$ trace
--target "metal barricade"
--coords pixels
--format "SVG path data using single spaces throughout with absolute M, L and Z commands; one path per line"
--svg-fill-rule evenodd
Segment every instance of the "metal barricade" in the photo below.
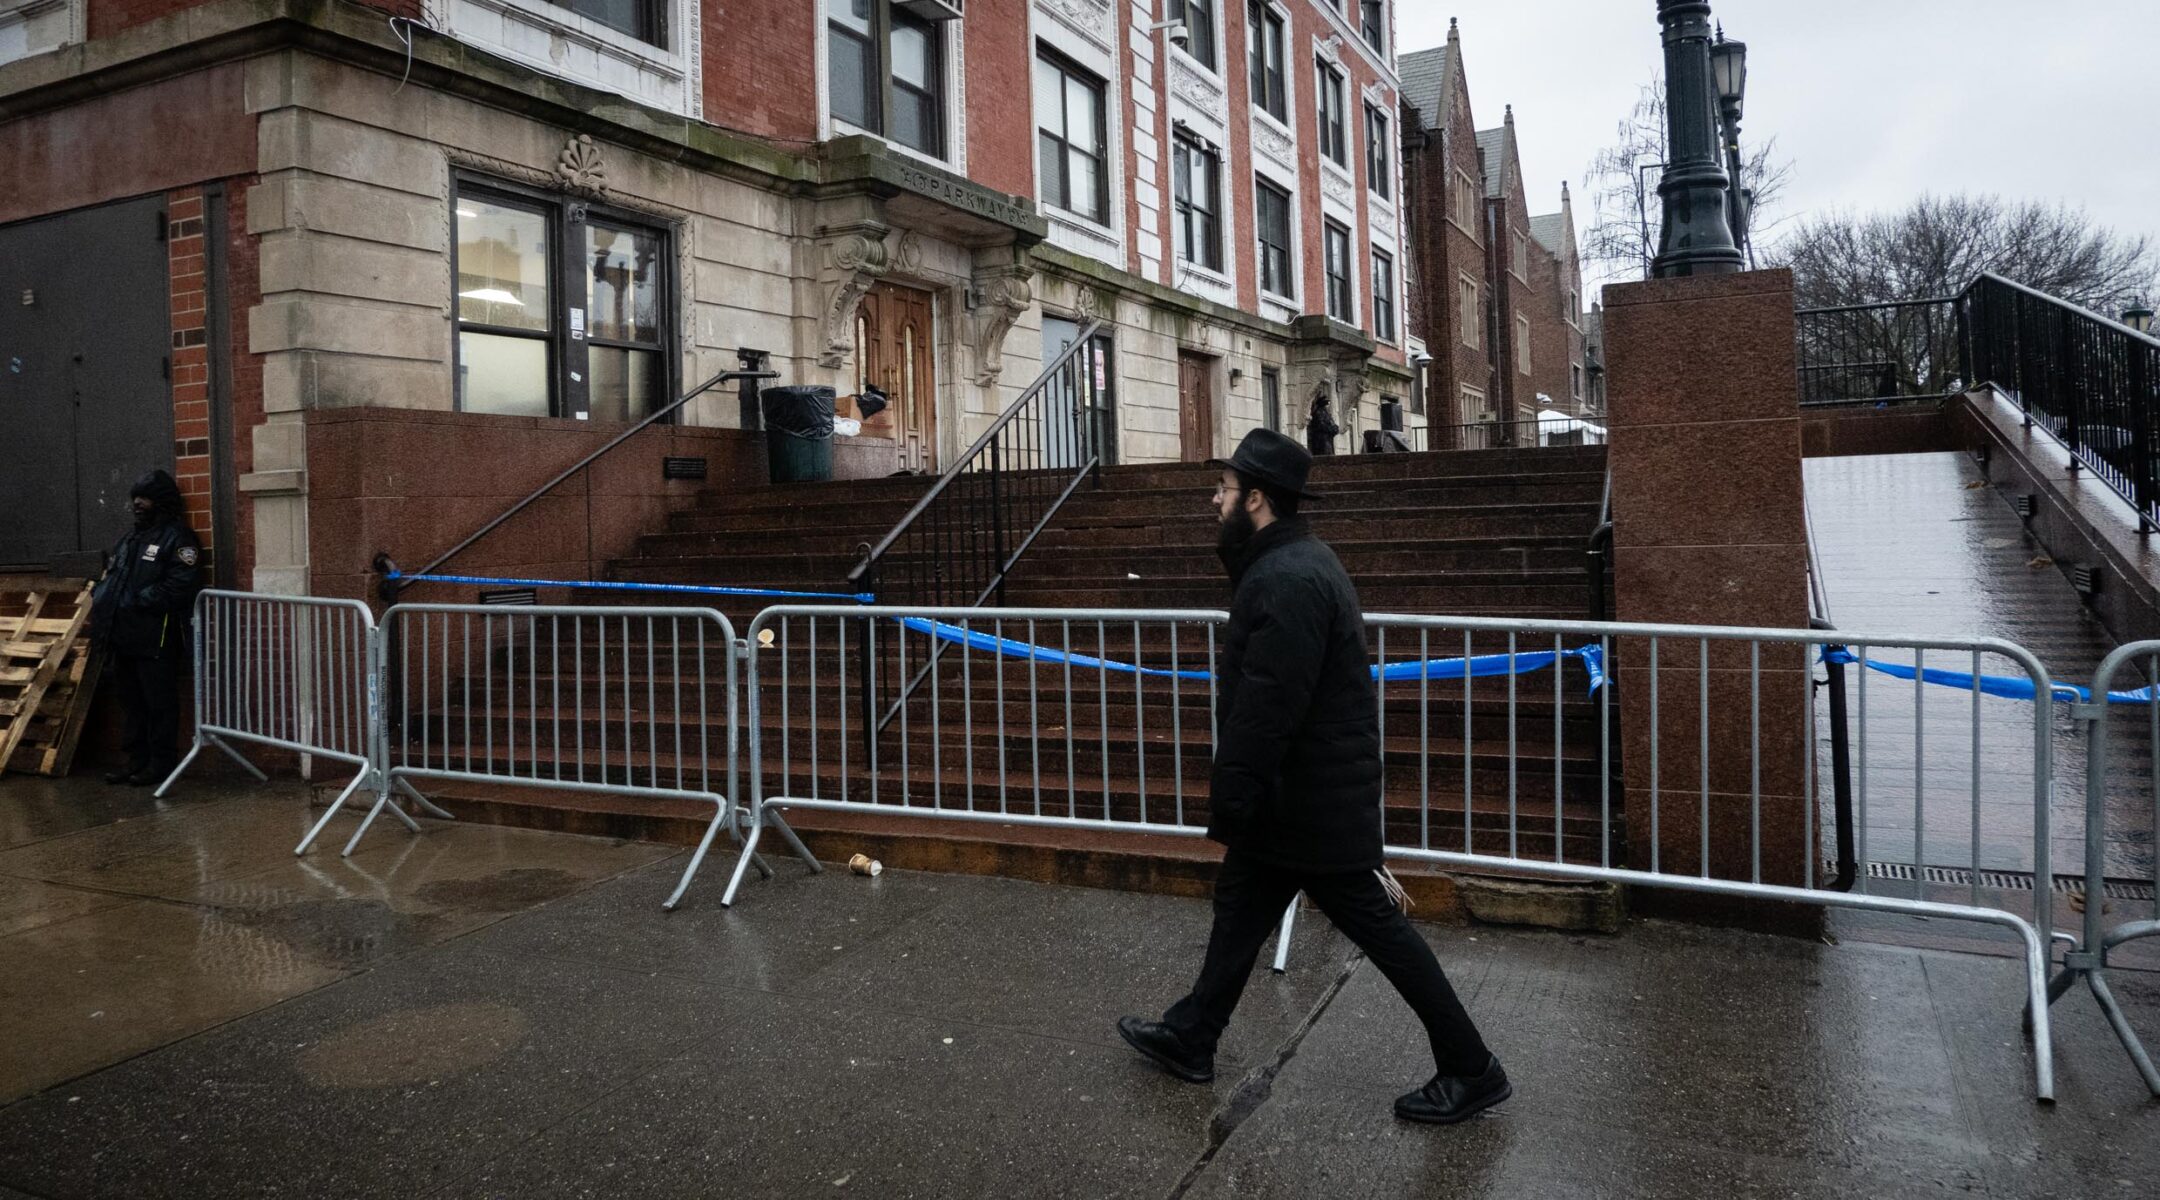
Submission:
M 765 610 L 751 624 L 746 718 L 751 762 L 751 825 L 744 862 L 769 824 L 814 871 L 818 865 L 780 815 L 787 809 L 872 810 L 916 817 L 1198 836 L 1205 832 L 1206 775 L 1214 743 L 1212 667 L 1222 611 L 781 606 Z M 739 864 L 722 901 L 731 905 L 745 869 Z
M 722 827 L 736 834 L 737 644 L 728 618 L 704 608 L 520 606 L 400 604 L 383 616 L 386 725 L 382 753 L 386 787 L 428 803 L 415 781 L 436 780 L 711 804 L 713 815 L 666 908 L 676 907 Z
M 1916 638 L 1836 631 L 1371 615 L 1371 644 L 1382 675 L 1387 854 L 1402 861 L 1976 922 L 2006 928 L 2022 942 L 2039 1098 L 2052 1099 L 2052 1052 L 2044 1002 L 2053 916 L 2049 837 L 2053 686 L 2044 666 L 2026 649 L 1999 639 Z M 1828 889 L 1820 867 L 1821 797 L 1829 791 L 1813 669 L 1825 657 L 1855 666 L 1858 859 L 1878 863 L 1851 892 Z M 2030 909 L 2022 889 L 2002 887 L 2031 869 Z M 1617 713 L 1624 695 L 1632 719 L 1623 739 Z M 1990 860 L 2006 846 L 2018 847 L 2019 862 Z M 2007 663 L 2009 677 L 1985 668 Z
M 302 854 L 361 787 L 380 783 L 375 764 L 380 717 L 374 654 L 377 626 L 368 608 L 359 601 L 266 595 L 211 589 L 197 594 L 194 611 L 194 696 L 197 730 L 187 755 L 153 794 L 162 798 L 208 745 L 228 754 L 260 782 L 268 777 L 231 744 L 238 740 L 299 753 L 305 761 L 317 756 L 352 765 L 354 773 L 328 809 L 294 848 Z M 397 808 L 398 817 L 417 830 L 409 815 Z
M 2049 999 L 2058 999 L 2080 981 L 2085 982 L 2151 1092 L 2160 1097 L 2160 1073 L 2118 1004 L 2107 980 L 2110 954 L 2127 943 L 2160 935 L 2160 873 L 2156 873 L 2154 836 L 2160 829 L 2160 772 L 2155 772 L 2152 756 L 2160 751 L 2160 685 L 2153 684 L 2117 695 L 2112 685 L 2124 669 L 2143 662 L 2146 681 L 2160 681 L 2160 640 L 2122 645 L 2106 657 L 2095 671 L 2089 700 L 2076 706 L 2073 712 L 2086 731 L 2085 866 L 2081 936 L 2063 956 L 2063 971 L 2050 981 Z M 2126 859 L 2124 869 L 2142 875 L 2154 891 L 2149 914 L 2108 925 L 2111 862 Z M 2110 734 L 2109 710 L 2117 704 L 2142 714 L 2146 730 L 2141 763 L 2123 764 Z M 2118 802 L 2126 817 L 2147 816 L 2142 840 L 2124 854 L 2110 843 L 2111 802 Z M 2140 768 L 2150 792 L 2150 810 L 2143 809 L 2142 799 L 2131 788 L 2111 787 L 2133 772 L 2124 766 Z

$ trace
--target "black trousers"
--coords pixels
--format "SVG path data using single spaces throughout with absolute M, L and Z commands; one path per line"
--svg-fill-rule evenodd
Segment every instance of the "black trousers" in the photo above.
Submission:
M 1487 1066 L 1490 1052 L 1425 940 L 1389 898 L 1373 871 L 1313 875 L 1279 868 L 1232 850 L 1225 859 L 1216 882 L 1213 924 L 1205 959 L 1193 991 L 1170 1008 L 1163 1020 L 1193 1049 L 1212 1054 L 1248 981 L 1260 950 L 1299 891 L 1309 896 L 1335 926 L 1357 945 L 1411 1006 L 1426 1028 L 1438 1074 L 1475 1076 Z
M 124 715 L 124 744 L 128 765 L 139 769 L 146 766 L 169 767 L 177 761 L 180 711 L 180 659 L 163 655 L 143 656 L 115 654 L 112 673 Z

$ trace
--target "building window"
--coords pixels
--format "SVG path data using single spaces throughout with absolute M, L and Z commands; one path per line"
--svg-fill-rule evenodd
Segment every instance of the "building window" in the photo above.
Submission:
M 1426 392 L 1429 361 L 1417 361 L 1413 358 L 1412 378 L 1409 409 L 1412 414 L 1422 416 L 1426 414 Z
M 1566 291 L 1562 316 L 1570 326 L 1579 325 L 1579 296 L 1576 290 L 1571 288 Z
M 1263 291 L 1282 297 L 1295 297 L 1291 273 L 1290 242 L 1290 198 L 1288 193 L 1263 180 L 1257 180 L 1255 201 L 1260 285 Z
M 1477 213 L 1480 190 L 1476 181 L 1469 173 L 1457 169 L 1457 186 L 1455 192 L 1454 219 L 1459 226 L 1476 240 L 1482 241 Z
M 1266 428 L 1279 432 L 1283 431 L 1282 419 L 1280 374 L 1275 368 L 1264 368 L 1261 373 L 1262 420 Z
M 1491 416 L 1486 404 L 1486 399 L 1483 392 L 1466 384 L 1461 390 L 1459 424 L 1466 426 L 1482 424 L 1490 420 Z
M 1396 341 L 1395 316 L 1395 296 L 1396 288 L 1392 256 L 1375 248 L 1372 252 L 1373 328 L 1376 337 L 1383 342 Z
M 1109 224 L 1109 191 L 1104 84 L 1067 61 L 1044 50 L 1036 62 L 1035 103 L 1039 129 L 1039 155 L 1043 201 L 1103 225 Z
M 1570 384 L 1571 396 L 1579 406 L 1583 398 L 1583 373 L 1581 363 L 1570 363 Z
M 1331 220 L 1324 220 L 1324 260 L 1327 312 L 1330 317 L 1348 323 L 1355 323 L 1352 295 L 1350 256 L 1350 235 L 1347 228 Z
M 1366 42 L 1375 52 L 1386 55 L 1386 27 L 1384 0 L 1360 0 L 1361 32 Z
M 667 232 L 585 205 L 566 206 L 544 196 L 459 182 L 455 199 L 456 400 L 462 411 L 532 416 L 569 416 L 611 422 L 639 421 L 664 405 L 670 393 L 669 305 L 671 257 Z
M 1215 10 L 1218 0 L 1183 0 L 1177 15 L 1185 24 L 1188 34 L 1187 54 L 1198 62 L 1211 70 L 1216 67 L 1215 34 L 1216 25 Z
M 1320 150 L 1323 157 L 1347 167 L 1346 133 L 1344 123 L 1344 76 L 1324 60 L 1316 63 L 1319 98 L 1318 114 L 1320 133 Z
M 1213 270 L 1222 270 L 1222 252 L 1219 156 L 1199 139 L 1182 132 L 1175 138 L 1173 166 L 1177 252 L 1180 259 Z
M 828 25 L 831 110 L 835 118 L 935 157 L 943 157 L 944 97 L 941 27 L 904 11 L 889 0 L 832 0 Z M 637 0 L 592 0 L 596 3 L 625 3 Z
M 1469 275 L 1460 275 L 1459 280 L 1458 313 L 1460 341 L 1473 348 L 1480 345 L 1481 314 L 1478 298 L 1478 285 Z
M 1517 314 L 1515 319 L 1516 333 L 1516 360 L 1518 372 L 1524 375 L 1532 374 L 1530 339 L 1530 321 L 1525 315 Z
M 665 7 L 660 0 L 549 0 L 554 4 L 609 28 L 619 31 L 646 43 L 666 48 Z
M 1391 164 L 1389 131 L 1390 123 L 1378 107 L 1368 103 L 1364 105 L 1366 134 L 1366 151 L 1368 171 L 1368 187 L 1374 193 L 1384 198 L 1391 196 Z
M 1528 253 L 1527 248 L 1527 238 L 1524 233 L 1511 227 L 1512 245 L 1512 273 L 1527 282 Z
M 1248 9 L 1248 51 L 1252 102 L 1279 121 L 1287 121 L 1284 63 L 1285 20 L 1262 0 L 1252 0 Z

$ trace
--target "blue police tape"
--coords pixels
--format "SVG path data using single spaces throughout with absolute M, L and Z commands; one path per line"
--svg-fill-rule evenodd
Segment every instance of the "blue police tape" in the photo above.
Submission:
M 553 587 L 602 590 L 641 591 L 796 599 L 824 599 L 852 601 L 863 604 L 874 604 L 877 597 L 871 593 L 832 593 L 758 588 L 603 581 L 572 581 L 503 577 L 488 577 L 453 575 L 406 575 L 400 572 L 389 572 L 388 579 L 415 582 L 500 586 Z
M 1917 672 L 1923 682 L 2003 698 L 2030 701 L 2036 698 L 2036 689 L 2031 679 L 2023 677 L 1981 675 L 1976 678 L 1972 673 L 1924 668 Z M 1907 681 L 1914 680 L 1916 669 L 1913 665 L 1884 662 L 1870 658 L 1864 664 L 1869 670 Z M 2092 698 L 2089 689 L 2069 684 L 2051 684 L 2052 698 L 2066 702 L 2085 702 Z M 2148 687 L 2132 691 L 2109 692 L 2109 703 L 2139 703 L 2154 700 L 2154 688 Z M 1859 657 L 1842 646 L 1824 646 L 1821 662 L 1853 665 L 1861 663 Z
M 1562 659 L 1580 659 L 1589 675 L 1589 691 L 1595 693 L 1605 680 L 1602 650 L 1597 644 L 1559 651 L 1519 652 L 1512 656 L 1505 654 L 1396 663 L 1373 667 L 1375 678 L 1390 682 L 1423 678 L 1441 680 L 1529 673 L 1549 669 Z M 974 649 L 1005 656 L 1150 677 L 1205 681 L 1213 678 L 1211 671 L 1146 667 L 1093 656 L 1060 651 L 928 619 L 903 617 L 900 624 L 911 630 Z

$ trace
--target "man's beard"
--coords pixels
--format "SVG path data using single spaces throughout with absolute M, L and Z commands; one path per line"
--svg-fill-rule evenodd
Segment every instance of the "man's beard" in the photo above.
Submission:
M 1252 514 L 1240 505 L 1219 524 L 1217 552 L 1226 567 L 1235 575 L 1236 571 L 1233 561 L 1257 532 Z
M 135 509 L 133 515 L 136 529 L 149 529 L 158 519 L 158 509 L 154 507 Z

